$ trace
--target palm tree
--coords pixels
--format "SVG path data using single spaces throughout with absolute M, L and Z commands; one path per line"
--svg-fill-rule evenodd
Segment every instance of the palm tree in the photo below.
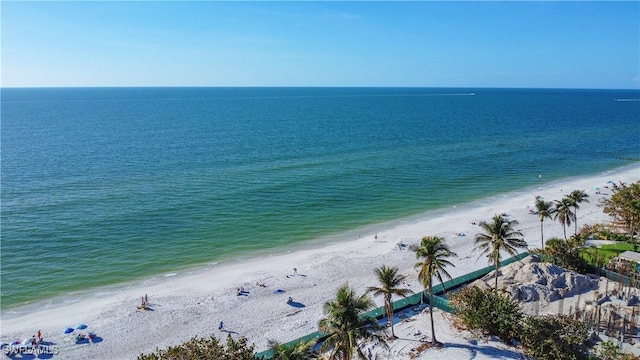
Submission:
M 407 276 L 398 274 L 399 269 L 396 267 L 388 267 L 384 265 L 374 270 L 380 284 L 379 287 L 367 287 L 367 293 L 373 293 L 374 296 L 383 296 L 384 298 L 386 314 L 391 328 L 391 338 L 395 339 L 393 324 L 393 311 L 392 296 L 395 295 L 405 297 L 414 291 L 406 288 L 399 287 L 405 280 Z
M 543 223 L 545 218 L 551 219 L 554 211 L 552 207 L 554 203 L 547 201 L 545 201 L 541 198 L 537 197 L 536 200 L 535 206 L 539 216 L 541 229 L 541 237 L 542 245 L 541 249 L 544 249 Z
M 491 222 L 482 221 L 478 224 L 486 232 L 476 234 L 475 239 L 476 249 L 481 250 L 482 254 L 487 254 L 490 264 L 492 261 L 495 266 L 495 287 L 497 290 L 498 282 L 498 275 L 499 263 L 501 259 L 501 251 L 503 250 L 513 256 L 517 254 L 516 248 L 525 248 L 527 244 L 522 237 L 522 233 L 512 228 L 518 221 L 507 219 L 501 215 L 495 215 Z
M 567 197 L 565 197 L 561 200 L 555 200 L 554 214 L 554 220 L 558 220 L 563 225 L 563 229 L 564 239 L 567 240 L 566 231 L 566 226 L 570 226 L 573 219 L 575 215 L 571 210 L 571 206 L 573 206 L 572 201 Z
M 416 258 L 423 260 L 415 264 L 415 268 L 419 268 L 418 273 L 418 279 L 423 283 L 424 287 L 429 289 L 430 299 L 430 306 L 429 306 L 431 321 L 432 343 L 437 344 L 433 319 L 433 279 L 434 275 L 441 283 L 443 280 L 443 275 L 451 280 L 451 276 L 444 268 L 448 266 L 456 266 L 446 259 L 457 255 L 445 244 L 445 239 L 434 236 L 428 236 L 422 238 L 420 245 L 416 250 Z
M 374 307 L 373 301 L 364 294 L 360 296 L 356 296 L 353 290 L 346 283 L 338 289 L 335 299 L 329 301 L 324 304 L 324 312 L 327 317 L 319 320 L 319 330 L 328 336 L 321 346 L 320 351 L 325 352 L 330 349 L 329 359 L 335 359 L 350 360 L 356 350 L 360 356 L 365 357 L 357 343 L 363 340 L 373 340 L 386 347 L 386 343 L 383 337 L 379 334 L 383 329 L 374 317 L 361 316 L 367 311 Z
M 577 234 L 577 209 L 579 209 L 579 204 L 583 202 L 589 202 L 587 198 L 590 196 L 583 190 L 575 190 L 570 193 L 567 197 L 570 201 L 574 209 L 574 223 L 575 229 L 574 234 L 578 235 Z
M 569 251 L 568 241 L 554 237 L 547 241 L 547 245 L 544 250 L 544 254 L 548 256 L 551 262 L 559 266 L 566 266 L 565 261 L 566 255 Z
M 276 341 L 270 340 L 268 342 L 270 348 L 273 353 L 272 357 L 269 359 L 276 360 L 311 360 L 319 358 L 312 350 L 313 346 L 317 343 L 315 339 L 312 339 L 306 342 L 300 341 L 290 345 L 280 343 Z

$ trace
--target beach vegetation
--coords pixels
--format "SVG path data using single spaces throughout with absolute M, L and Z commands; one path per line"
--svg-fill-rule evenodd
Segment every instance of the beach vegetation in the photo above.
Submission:
M 308 341 L 298 341 L 292 344 L 284 344 L 276 341 L 270 340 L 268 342 L 272 355 L 269 359 L 273 360 L 312 360 L 318 358 L 318 354 L 313 351 L 313 348 L 317 342 L 314 338 Z
M 469 286 L 464 288 L 452 295 L 451 303 L 458 318 L 464 326 L 471 330 L 480 330 L 485 334 L 494 335 L 506 342 L 518 337 L 519 328 L 524 316 L 519 306 L 517 301 L 508 294 L 500 290 L 492 289 L 482 289 L 476 286 Z
M 583 255 L 584 249 L 583 250 L 584 241 L 580 236 L 574 235 L 567 240 L 555 237 L 548 240 L 543 252 L 547 260 L 561 267 L 581 273 L 585 273 L 588 269 L 588 265 Z
M 433 318 L 433 283 L 434 277 L 442 283 L 444 277 L 451 279 L 451 275 L 445 270 L 447 266 L 456 266 L 447 259 L 458 255 L 451 251 L 443 238 L 434 236 L 427 236 L 421 239 L 420 245 L 415 249 L 417 258 L 421 260 L 415 264 L 415 268 L 418 269 L 418 278 L 422 283 L 426 289 L 429 288 L 429 308 L 431 325 L 432 339 L 432 344 L 436 345 L 437 343 Z
M 478 224 L 485 232 L 476 234 L 475 239 L 476 249 L 480 250 L 481 254 L 486 254 L 490 263 L 495 266 L 495 287 L 497 290 L 498 284 L 498 277 L 499 265 L 501 258 L 501 252 L 504 251 L 513 256 L 517 256 L 517 248 L 526 248 L 528 243 L 523 239 L 523 235 L 520 231 L 514 230 L 513 226 L 518 222 L 515 220 L 509 220 L 501 215 L 495 215 L 490 222 L 483 221 Z
M 552 219 L 553 211 L 553 203 L 549 201 L 544 201 L 542 198 L 538 197 L 536 199 L 535 207 L 540 220 L 541 242 L 542 246 L 541 249 L 544 249 L 545 245 L 544 244 L 544 229 L 543 224 L 545 219 Z
M 574 227 L 575 229 L 574 234 L 576 235 L 578 234 L 577 219 L 577 211 L 581 203 L 590 201 L 587 198 L 590 196 L 583 190 L 573 190 L 570 194 L 566 196 L 574 210 L 573 212 L 574 216 Z
M 398 274 L 398 267 L 388 267 L 384 265 L 379 268 L 375 269 L 376 276 L 379 282 L 379 286 L 368 287 L 367 292 L 372 294 L 375 296 L 382 296 L 384 299 L 384 305 L 391 331 L 391 338 L 395 339 L 393 319 L 393 308 L 392 297 L 395 295 L 405 297 L 414 291 L 402 286 L 405 282 L 407 276 Z
M 554 209 L 554 220 L 558 220 L 563 227 L 563 231 L 564 239 L 567 239 L 566 231 L 566 227 L 571 225 L 572 221 L 575 219 L 575 215 L 571 208 L 573 205 L 572 201 L 567 197 L 565 197 L 561 200 L 555 200 Z
M 568 247 L 567 242 L 563 239 L 555 237 L 548 240 L 546 245 L 544 249 L 543 248 L 543 253 L 549 261 L 557 265 L 562 267 L 562 259 L 563 255 Z
M 586 263 L 594 268 L 594 272 L 598 273 L 597 270 L 602 268 L 607 264 L 608 259 L 605 253 L 595 246 L 591 246 L 581 251 L 582 257 Z
M 525 318 L 523 327 L 520 333 L 520 341 L 527 355 L 539 360 L 580 360 L 588 358 L 587 352 L 588 346 L 588 330 L 587 325 L 583 322 L 567 316 L 557 315 L 546 315 L 544 316 L 530 316 Z
M 329 359 L 351 360 L 356 352 L 360 357 L 365 357 L 359 344 L 363 341 L 372 341 L 386 347 L 386 342 L 382 334 L 384 330 L 375 318 L 365 315 L 366 312 L 374 308 L 374 302 L 365 294 L 356 297 L 355 291 L 347 284 L 343 284 L 338 290 L 335 298 L 324 303 L 324 313 L 326 317 L 319 321 L 319 330 L 327 335 L 320 348 L 320 352 L 328 352 Z
M 636 360 L 640 359 L 640 356 L 635 356 L 631 354 L 625 353 L 621 351 L 616 343 L 610 340 L 608 340 L 598 344 L 598 345 L 595 349 L 595 354 L 589 359 L 598 360 Z
M 613 193 L 610 197 L 601 199 L 599 205 L 603 207 L 603 212 L 613 218 L 614 222 L 621 225 L 625 230 L 628 235 L 632 237 L 640 231 L 640 181 L 628 185 L 623 182 L 611 184 L 610 188 Z
M 621 233 L 615 230 L 614 224 L 605 224 L 597 223 L 592 225 L 588 224 L 583 225 L 581 231 L 580 229 L 580 234 L 592 239 L 597 240 L 608 240 L 622 242 L 630 241 L 633 239 L 625 233 Z
M 199 360 L 203 359 L 220 360 L 255 360 L 255 345 L 249 344 L 245 337 L 241 337 L 237 340 L 233 339 L 229 333 L 226 340 L 226 345 L 221 343 L 219 339 L 213 335 L 208 338 L 201 338 L 195 337 L 180 345 L 172 346 L 166 349 L 157 349 L 155 353 L 147 354 L 142 354 L 136 359 L 141 360 Z

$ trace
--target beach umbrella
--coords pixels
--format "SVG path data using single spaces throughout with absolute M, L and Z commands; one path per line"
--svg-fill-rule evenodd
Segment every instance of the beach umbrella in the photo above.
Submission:
M 69 334 L 75 331 L 76 330 L 70 327 L 69 327 L 64 330 L 64 334 Z
M 79 324 L 76 328 L 76 329 L 81 330 L 86 329 L 88 326 L 85 324 Z
M 600 190 L 600 188 L 598 187 L 594 187 L 595 192 L 596 191 Z
M 16 341 L 13 341 L 9 344 L 12 346 L 17 346 L 21 344 L 22 343 L 18 340 L 14 340 Z

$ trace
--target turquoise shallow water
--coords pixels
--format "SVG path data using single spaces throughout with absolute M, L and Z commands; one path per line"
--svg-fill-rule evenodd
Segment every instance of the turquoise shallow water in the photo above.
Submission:
M 389 88 L 97 88 L 93 89 L 2 89 L 1 285 L 3 310 L 17 305 L 96 286 L 114 284 L 212 262 L 286 248 L 353 229 L 488 197 L 565 177 L 593 174 L 631 164 L 640 157 L 640 91 L 628 90 L 450 89 Z

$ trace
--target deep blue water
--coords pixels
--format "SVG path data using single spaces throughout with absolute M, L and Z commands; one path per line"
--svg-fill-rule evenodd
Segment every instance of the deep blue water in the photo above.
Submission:
M 1 287 L 3 308 L 84 289 L 269 251 L 280 251 L 297 244 L 369 225 L 401 218 L 571 176 L 594 174 L 636 162 L 640 157 L 640 90 L 459 89 L 381 88 L 66 88 L 62 89 L 1 89 Z

